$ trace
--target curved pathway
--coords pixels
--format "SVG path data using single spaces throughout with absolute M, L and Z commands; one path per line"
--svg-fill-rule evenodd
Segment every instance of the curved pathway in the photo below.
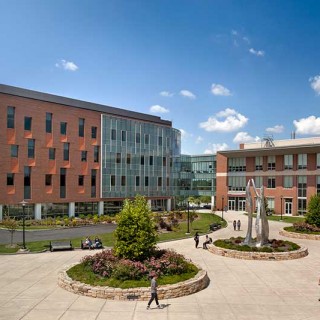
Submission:
M 0 319 L 7 320 L 21 319 L 44 320 L 57 319 L 64 320 L 77 319 L 94 320 L 110 319 L 117 320 L 156 319 L 209 320 L 215 319 L 246 320 L 304 320 L 318 320 L 320 313 L 320 289 L 317 285 L 320 267 L 320 247 L 318 241 L 297 239 L 293 241 L 309 248 L 309 255 L 302 259 L 287 261 L 258 261 L 240 260 L 216 256 L 203 249 L 195 249 L 193 239 L 188 239 L 159 244 L 160 247 L 173 248 L 200 265 L 207 270 L 211 281 L 209 286 L 204 290 L 192 295 L 180 298 L 160 301 L 165 307 L 161 310 L 156 309 L 146 310 L 146 302 L 140 301 L 132 301 L 124 302 L 90 298 L 76 295 L 66 291 L 57 286 L 57 273 L 64 266 L 78 261 L 89 252 L 78 250 L 67 252 L 61 252 L 19 255 L 4 255 L 0 257 Z M 246 229 L 247 217 L 240 213 L 234 212 L 229 212 L 223 215 L 229 224 L 227 228 L 217 231 L 211 235 L 213 239 L 222 238 L 228 238 L 234 234 L 244 236 L 245 230 L 233 232 L 232 221 L 236 219 L 242 220 L 242 229 Z M 270 238 L 285 238 L 278 235 L 279 230 L 287 224 L 270 221 Z M 200 245 L 204 237 L 200 238 Z

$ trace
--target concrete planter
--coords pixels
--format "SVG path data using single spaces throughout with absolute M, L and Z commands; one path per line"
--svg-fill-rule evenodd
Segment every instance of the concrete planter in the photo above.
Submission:
M 312 234 L 307 234 L 294 232 L 290 232 L 285 230 L 280 230 L 279 234 L 286 237 L 293 238 L 301 239 L 316 240 L 320 240 L 320 235 Z

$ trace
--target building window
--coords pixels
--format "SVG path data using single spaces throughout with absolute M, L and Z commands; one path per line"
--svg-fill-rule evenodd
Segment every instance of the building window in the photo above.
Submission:
M 266 198 L 267 200 L 268 207 L 270 210 L 274 210 L 274 198 Z
M 67 136 L 67 122 L 60 122 L 60 134 L 65 136 L 66 134 Z
M 131 164 L 131 155 L 132 154 L 128 153 L 126 158 L 126 162 L 127 164 Z
M 307 210 L 307 199 L 299 199 L 298 197 L 298 214 L 301 215 L 305 215 L 307 211 L 306 208 Z
M 91 197 L 96 197 L 96 181 L 97 171 L 96 169 L 92 169 L 91 172 Z
M 33 139 L 28 139 L 28 158 L 34 158 L 35 154 L 35 140 Z
M 258 171 L 262 171 L 263 169 L 263 157 L 261 156 L 257 156 L 259 157 L 255 157 L 255 170 Z
M 263 178 L 260 176 L 256 176 L 254 179 L 256 188 L 261 188 L 261 187 L 263 183 Z
M 121 186 L 126 186 L 126 176 L 121 176 Z
M 78 178 L 78 186 L 84 186 L 84 175 L 79 175 Z
M 49 149 L 48 153 L 49 151 L 49 157 L 48 155 L 50 161 L 51 160 L 55 160 L 55 148 L 49 148 L 48 151 Z
M 97 137 L 97 127 L 93 126 L 91 128 L 91 137 L 92 139 L 96 139 Z
M 140 176 L 136 176 L 135 179 L 135 183 L 136 187 L 139 187 L 140 185 Z
M 228 176 L 228 190 L 231 191 L 245 191 L 246 185 L 246 180 L 244 176 Z
M 144 139 L 145 146 L 146 145 L 148 145 L 149 144 L 150 136 L 149 134 L 145 134 Z
M 10 107 L 7 108 L 7 128 L 15 128 L 15 109 L 16 108 L 8 106 Z
M 69 161 L 69 143 L 63 143 L 63 160 L 65 161 Z
M 317 161 L 316 159 L 317 163 L 317 169 L 320 169 L 320 153 L 317 153 Z
M 81 151 L 81 162 L 87 162 L 87 151 Z
M 318 176 L 316 177 L 317 181 L 316 179 L 317 187 L 317 194 L 320 194 L 320 176 Z
M 275 170 L 275 165 L 276 167 L 275 160 L 275 156 L 268 156 L 268 170 Z
M 284 155 L 284 170 L 292 170 L 293 168 L 293 155 Z
M 143 155 L 140 157 L 140 164 L 143 165 L 144 165 L 145 161 L 144 162 L 145 159 Z
M 162 177 L 158 177 L 158 184 L 157 182 L 158 187 L 161 187 L 162 185 Z
M 13 186 L 14 184 L 14 173 L 7 173 L 7 186 Z
M 51 186 L 52 184 L 52 174 L 46 174 L 45 177 L 45 186 Z
M 149 165 L 152 166 L 153 166 L 154 160 L 153 156 L 150 156 L 149 159 Z
M 31 131 L 32 129 L 32 117 L 25 117 L 24 120 L 24 130 L 27 131 Z
M 122 130 L 121 133 L 121 138 L 122 142 L 125 142 L 127 139 L 127 132 Z
M 79 138 L 80 137 L 84 137 L 85 125 L 85 119 L 81 118 L 79 118 L 78 129 Z
M 140 133 L 136 133 L 136 140 L 135 138 L 136 143 L 140 143 Z
M 111 129 L 111 140 L 116 140 L 116 129 Z
M 66 198 L 66 182 L 67 184 L 66 177 L 66 168 L 60 168 L 60 198 Z
M 115 175 L 111 175 L 111 183 L 110 181 L 111 187 L 114 187 L 115 186 L 116 178 L 115 180 Z
M 165 167 L 167 162 L 166 159 L 166 157 L 163 157 L 162 165 Z
M 306 169 L 307 167 L 307 154 L 298 154 L 298 169 Z
M 158 146 L 162 146 L 162 138 L 163 140 L 162 136 L 159 136 L 158 139 Z
M 116 163 L 119 164 L 121 163 L 121 153 L 116 153 Z
M 268 177 L 267 184 L 267 188 L 275 188 L 276 186 L 275 181 L 275 177 Z
M 145 178 L 145 187 L 148 187 L 149 185 L 149 178 L 147 175 Z
M 11 145 L 11 157 L 13 158 L 17 158 L 18 156 L 19 146 L 17 145 Z
M 293 186 L 293 177 L 291 176 L 284 176 L 284 179 L 283 184 L 284 188 L 292 188 Z
M 307 177 L 305 176 L 298 176 L 298 198 L 302 197 L 305 198 L 306 198 L 307 194 Z
M 228 161 L 228 171 L 231 172 L 245 172 L 246 170 L 246 158 L 229 158 Z
M 24 169 L 24 199 L 31 199 L 31 167 L 27 166 L 25 166 Z
M 52 133 L 52 113 L 46 113 L 46 133 Z
M 99 146 L 94 146 L 94 162 L 97 163 L 99 162 Z

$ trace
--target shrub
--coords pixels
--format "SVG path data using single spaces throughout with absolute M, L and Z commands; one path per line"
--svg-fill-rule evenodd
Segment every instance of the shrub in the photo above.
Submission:
M 306 222 L 309 224 L 314 225 L 319 228 L 320 228 L 320 196 L 318 193 L 317 195 L 311 196 L 310 200 L 308 204 L 308 212 L 306 216 Z
M 308 223 L 304 222 L 298 222 L 293 224 L 294 229 L 299 232 L 320 232 L 320 228 L 315 225 L 312 225 Z

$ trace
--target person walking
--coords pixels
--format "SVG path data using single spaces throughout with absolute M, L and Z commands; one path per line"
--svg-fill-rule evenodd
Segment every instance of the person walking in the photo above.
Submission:
M 195 244 L 195 248 L 198 248 L 199 240 L 199 235 L 197 231 L 194 237 Z
M 236 229 L 237 223 L 235 219 L 233 222 L 234 231 L 236 231 Z
M 158 286 L 157 281 L 157 275 L 155 274 L 153 274 L 151 280 L 151 297 L 148 303 L 147 308 L 148 309 L 150 309 L 150 306 L 153 300 L 155 300 L 156 303 L 158 308 L 161 309 L 161 307 L 158 300 L 157 289 Z
M 238 231 L 240 231 L 241 225 L 241 221 L 239 220 L 238 219 L 237 224 Z
M 319 278 L 318 284 L 320 287 L 320 276 Z M 320 301 L 320 298 L 317 300 Z

